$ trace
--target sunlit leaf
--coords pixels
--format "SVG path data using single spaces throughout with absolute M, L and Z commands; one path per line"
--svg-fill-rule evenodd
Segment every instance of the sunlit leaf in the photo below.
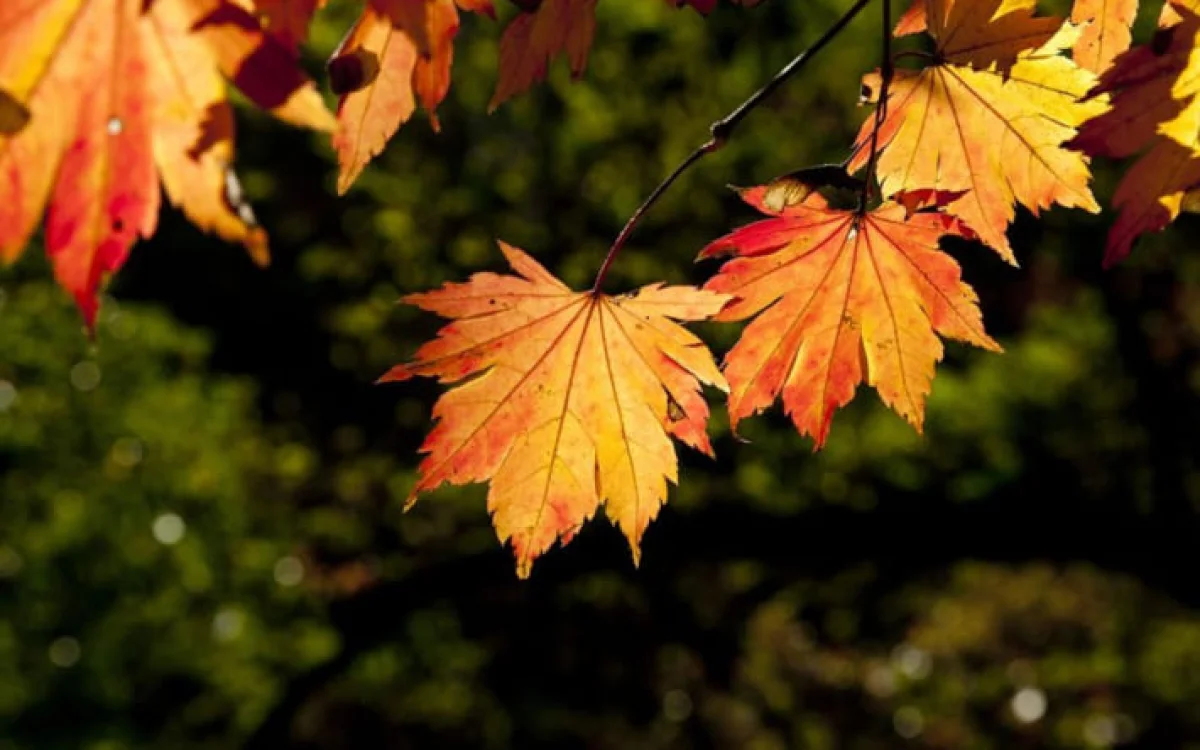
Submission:
M 731 385 L 728 406 L 732 426 L 769 406 L 779 397 L 800 434 L 812 436 L 818 448 L 825 442 L 835 410 L 851 401 L 860 382 L 871 384 L 890 407 L 920 430 L 935 367 L 944 352 L 938 334 L 997 351 L 1000 347 L 985 333 L 975 293 L 961 281 L 959 265 L 937 247 L 940 237 L 971 235 L 955 218 L 939 213 L 909 213 L 902 205 L 886 204 L 871 213 L 827 208 L 821 205 L 796 205 L 777 211 L 762 203 L 762 195 L 745 191 L 742 198 L 773 218 L 753 223 L 711 243 L 700 257 L 734 255 L 704 287 L 735 298 L 715 319 L 732 321 L 754 318 L 725 359 L 723 370 Z
M 420 349 L 412 363 L 397 366 L 382 379 L 397 382 L 419 374 L 457 385 L 439 399 L 434 409 L 435 425 L 421 449 L 427 454 L 409 501 L 443 483 L 490 482 L 488 505 L 500 540 L 512 543 L 520 576 L 528 576 L 533 561 L 557 540 L 568 541 L 601 505 L 627 537 L 637 562 L 644 530 L 666 500 L 667 481 L 677 481 L 677 460 L 670 436 L 711 455 L 705 428 L 709 411 L 701 393 L 701 383 L 725 389 L 725 382 L 704 344 L 673 320 L 702 320 L 716 313 L 729 297 L 695 288 L 654 284 L 619 297 L 570 290 L 522 251 L 500 244 L 517 275 L 478 273 L 467 282 L 408 297 L 409 302 L 454 320 Z
M 22 251 L 44 211 L 46 247 L 59 282 L 73 294 L 89 326 L 95 317 L 97 291 L 106 276 L 120 268 L 134 242 L 155 232 L 160 201 L 160 178 L 169 196 L 198 226 L 247 245 L 257 262 L 266 262 L 266 237 L 255 224 L 232 171 L 233 125 L 219 71 L 236 81 L 249 98 L 280 117 L 305 126 L 328 129 L 333 124 L 316 91 L 296 65 L 295 56 L 263 32 L 250 12 L 228 0 L 56 0 L 5 4 L 0 14 L 0 88 L 29 111 L 29 122 L 8 138 L 0 137 L 0 256 L 11 261 Z
M 1063 147 L 1082 122 L 1106 109 L 1104 97 L 1081 100 L 1095 83 L 1095 76 L 1060 53 L 1073 45 L 1079 31 L 1057 19 L 1033 17 L 1033 0 L 958 2 L 951 0 L 918 0 L 920 11 L 907 14 L 901 25 L 907 34 L 926 28 L 937 44 L 935 63 L 919 71 L 899 70 L 889 89 L 886 116 L 879 134 L 878 177 L 885 196 L 920 189 L 962 193 L 962 197 L 946 206 L 947 212 L 964 220 L 983 240 L 1011 263 L 1014 259 L 1005 233 L 1017 201 L 1035 213 L 1056 204 L 1099 212 L 1089 187 L 1088 157 Z M 866 166 L 875 118 L 870 115 L 862 127 L 851 169 Z M 864 84 L 872 101 L 880 95 L 879 73 L 866 77 Z

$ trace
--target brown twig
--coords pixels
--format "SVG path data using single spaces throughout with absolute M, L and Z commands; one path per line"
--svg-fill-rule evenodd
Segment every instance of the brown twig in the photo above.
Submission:
M 882 45 L 881 82 L 878 102 L 875 112 L 875 120 L 870 141 L 870 154 L 863 182 L 863 190 L 860 197 L 859 211 L 864 213 L 868 201 L 874 189 L 878 156 L 878 140 L 879 132 L 887 115 L 889 87 L 894 74 L 894 65 L 891 52 L 892 27 L 890 9 L 890 0 L 882 0 Z
M 659 184 L 633 213 L 612 244 L 597 274 L 592 291 L 598 293 L 615 258 L 647 211 L 684 172 L 705 156 L 722 148 L 729 139 L 740 122 L 779 87 L 802 68 L 818 52 L 826 46 L 846 27 L 871 0 L 856 0 L 849 10 L 836 21 L 810 46 L 795 57 L 764 85 L 730 113 L 710 126 L 711 139 L 694 150 Z

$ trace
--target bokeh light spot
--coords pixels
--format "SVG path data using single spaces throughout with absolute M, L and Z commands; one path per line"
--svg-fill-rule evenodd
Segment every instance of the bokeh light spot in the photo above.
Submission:
M 693 702 L 690 696 L 684 691 L 680 689 L 673 689 L 666 692 L 663 698 L 663 715 L 667 720 L 677 723 L 683 722 L 691 715 L 693 708 Z
M 1047 707 L 1047 699 L 1045 694 L 1041 689 L 1034 687 L 1025 687 L 1016 692 L 1011 699 L 1011 709 L 1015 718 L 1022 723 L 1032 723 L 1041 719 L 1045 714 Z
M 96 363 L 89 361 L 80 362 L 73 366 L 70 372 L 69 377 L 71 385 L 77 390 L 83 392 L 89 392 L 95 389 L 101 383 L 101 373 L 100 369 Z
M 61 668 L 69 668 L 77 664 L 82 654 L 81 646 L 77 639 L 70 637 L 60 637 L 51 643 L 48 652 L 49 659 L 54 666 Z
M 180 516 L 174 513 L 164 513 L 155 518 L 152 525 L 152 532 L 155 539 L 160 543 L 167 546 L 174 545 L 181 541 L 186 532 L 186 524 Z
M 920 735 L 924 728 L 924 718 L 920 710 L 912 706 L 905 706 L 898 709 L 893 716 L 894 729 L 898 735 L 906 739 L 912 739 Z
M 218 611 L 214 616 L 212 624 L 212 634 L 216 640 L 224 642 L 235 640 L 242 634 L 245 626 L 245 614 L 234 607 L 225 607 Z
M 275 563 L 274 570 L 274 578 L 277 584 L 281 586 L 290 587 L 295 586 L 302 582 L 304 575 L 304 569 L 303 564 L 297 557 L 289 555 L 281 558 Z

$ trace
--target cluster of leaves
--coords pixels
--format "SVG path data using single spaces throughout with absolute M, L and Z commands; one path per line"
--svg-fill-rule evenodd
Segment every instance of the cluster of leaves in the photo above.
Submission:
M 122 267 L 135 240 L 154 234 L 160 201 L 160 181 L 168 197 L 195 225 L 246 246 L 257 263 L 268 262 L 267 237 L 244 198 L 233 167 L 234 124 L 222 75 L 257 105 L 289 123 L 331 133 L 340 164 L 338 191 L 343 192 L 420 104 L 438 127 L 434 111 L 448 92 L 459 8 L 495 17 L 490 0 L 371 0 L 329 63 L 330 81 L 339 98 L 335 117 L 300 66 L 299 48 L 320 0 L 13 0 L 0 11 L 0 259 L 14 261 L 45 214 L 46 246 L 60 284 L 73 294 L 89 327 L 94 326 L 98 291 L 105 277 Z M 575 73 L 582 73 L 594 31 L 594 0 L 546 0 L 513 19 L 502 34 L 499 77 L 492 108 L 544 77 L 549 60 L 565 52 Z M 696 0 L 697 9 L 709 10 L 712 0 Z
M 473 376 L 439 400 L 416 494 L 441 484 L 491 480 L 489 503 L 501 540 L 512 541 L 521 575 L 557 539 L 565 541 L 601 506 L 626 534 L 637 560 L 641 534 L 666 498 L 664 478 L 675 479 L 674 455 L 656 460 L 667 434 L 707 451 L 696 439 L 707 413 L 678 396 L 682 379 L 692 400 L 701 382 L 727 390 L 731 425 L 781 399 L 798 432 L 824 444 L 834 411 L 849 402 L 864 381 L 919 431 L 942 345 L 939 335 L 997 351 L 1001 348 L 985 331 L 976 295 L 938 241 L 949 236 L 978 240 L 1015 265 L 1006 233 L 1018 203 L 1035 213 L 1055 205 L 1101 211 L 1090 187 L 1090 155 L 1125 156 L 1157 138 L 1155 149 L 1130 171 L 1114 201 L 1123 212 L 1109 239 L 1108 261 L 1122 257 L 1133 238 L 1173 220 L 1194 183 L 1196 122 L 1185 113 L 1194 91 L 1180 96 L 1197 21 L 1187 8 L 1167 6 L 1161 39 L 1127 53 L 1133 14 L 1128 5 L 1078 2 L 1072 21 L 1035 15 L 1033 0 L 917 0 L 894 29 L 897 37 L 926 32 L 934 51 L 914 54 L 929 63 L 916 71 L 885 69 L 863 78 L 864 97 L 877 107 L 863 125 L 844 170 L 868 172 L 854 206 L 838 209 L 813 189 L 821 186 L 793 175 L 740 193 L 746 202 L 769 217 L 717 239 L 699 257 L 734 255 L 700 291 L 727 295 L 711 316 L 718 320 L 753 319 L 724 359 L 723 378 L 713 378 L 711 358 L 676 346 L 682 331 L 668 320 L 702 319 L 707 300 L 693 296 L 687 308 L 661 303 L 620 340 L 596 310 L 622 309 L 641 300 L 647 289 L 625 297 L 571 293 L 525 256 L 505 251 L 523 279 L 487 274 L 409 300 L 456 321 L 384 380 L 427 374 L 451 382 Z M 864 201 L 876 177 L 882 202 L 868 211 Z M 641 355 L 634 360 L 621 351 L 631 346 Z M 1179 146 L 1185 130 L 1193 146 Z M 659 386 L 630 385 L 634 378 Z
M 1077 0 L 1069 20 L 1035 15 L 1034 0 L 914 0 L 893 36 L 927 35 L 932 50 L 886 51 L 883 67 L 863 79 L 864 101 L 873 105 L 841 173 L 864 172 L 854 199 L 841 208 L 815 190 L 828 185 L 790 176 L 741 194 L 767 218 L 714 241 L 700 257 L 732 256 L 702 289 L 654 284 L 618 297 L 599 291 L 619 239 L 590 291 L 573 292 L 521 250 L 500 245 L 517 275 L 483 274 L 409 300 L 454 321 L 385 381 L 423 375 L 460 383 L 438 401 L 415 495 L 444 483 L 491 482 L 489 505 L 501 540 L 512 542 L 521 576 L 555 541 L 566 541 L 603 505 L 635 550 L 678 473 L 672 438 L 709 453 L 702 384 L 727 390 L 732 424 L 780 400 L 799 432 L 823 445 L 834 414 L 864 381 L 919 431 L 944 336 L 998 351 L 984 329 L 976 295 L 938 242 L 948 236 L 977 240 L 1016 264 L 1005 233 L 1019 203 L 1035 213 L 1055 205 L 1100 211 L 1090 188 L 1089 158 L 1141 155 L 1112 199 L 1119 212 L 1105 258 L 1118 261 L 1143 232 L 1161 229 L 1194 201 L 1200 119 L 1193 61 L 1200 18 L 1188 0 L 1170 0 L 1151 44 L 1129 50 L 1136 3 Z M 121 266 L 133 242 L 154 232 L 161 182 L 169 197 L 198 225 L 245 244 L 263 262 L 267 245 L 232 171 L 233 129 L 222 74 L 257 104 L 289 122 L 332 132 L 342 193 L 420 105 L 432 114 L 447 93 L 460 9 L 493 16 L 488 0 L 370 0 L 328 65 L 338 111 L 331 116 L 298 65 L 298 45 L 320 0 L 21 0 L 0 11 L 0 252 L 15 258 L 45 212 L 46 246 L 58 277 L 92 323 L 101 279 Z M 550 60 L 565 53 L 574 74 L 583 72 L 594 29 L 594 0 L 547 0 L 525 7 L 503 32 L 494 107 L 544 77 Z M 753 319 L 719 369 L 705 346 L 676 321 Z M 924 60 L 918 69 L 895 69 L 898 59 Z M 711 11 L 713 0 L 690 0 L 698 12 Z

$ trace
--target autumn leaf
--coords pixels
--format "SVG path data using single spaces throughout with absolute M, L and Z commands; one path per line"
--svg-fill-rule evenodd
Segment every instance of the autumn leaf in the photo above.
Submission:
M 372 0 L 329 62 L 330 75 L 335 92 L 339 94 L 338 125 L 333 142 L 339 160 L 338 193 L 345 193 L 368 162 L 382 151 L 388 141 L 413 114 L 418 103 L 428 111 L 434 128 L 438 128 L 435 110 L 448 92 L 454 40 L 460 24 L 454 0 Z M 486 0 L 461 0 L 458 7 L 493 15 L 491 4 Z
M 1143 233 L 1164 229 L 1189 204 L 1188 191 L 1200 184 L 1200 71 L 1200 60 L 1196 52 L 1200 39 L 1200 17 L 1182 3 L 1167 18 L 1168 23 L 1180 22 L 1159 32 L 1154 44 L 1141 46 L 1118 58 L 1114 66 L 1103 75 L 1096 90 L 1112 94 L 1112 109 L 1085 124 L 1071 145 L 1091 155 L 1124 158 L 1140 153 L 1141 157 L 1126 171 L 1112 199 L 1119 213 L 1107 236 L 1104 265 L 1112 265 L 1128 255 L 1135 240 Z
M 157 0 L 148 7 L 144 0 L 21 0 L 5 3 L 0 13 L 0 89 L 27 110 L 32 120 L 9 137 L 0 136 L 0 259 L 15 260 L 45 212 L 45 245 L 60 284 L 73 294 L 89 326 L 94 322 L 98 288 L 105 276 L 121 268 L 135 239 L 149 237 L 156 228 L 161 182 L 170 200 L 200 227 L 246 245 L 258 262 L 266 262 L 266 236 L 255 224 L 232 169 L 233 122 L 220 72 L 233 79 L 253 101 L 294 123 L 325 129 L 333 124 L 316 91 L 300 72 L 290 51 L 264 35 L 251 14 L 227 0 Z
M 8 0 L 0 10 L 0 30 L 7 29 L 14 33 L 19 27 L 28 31 L 25 45 L 8 45 L 0 48 L 0 135 L 17 133 L 27 125 L 30 117 L 29 101 L 77 11 L 77 3 L 51 0 Z M 0 39 L 5 38 L 8 34 L 0 34 Z
M 309 25 L 315 12 L 325 5 L 325 0 L 254 0 L 254 6 L 259 15 L 263 28 L 293 50 L 306 38 Z
M 721 237 L 702 251 L 701 258 L 734 254 L 703 288 L 735 297 L 715 318 L 730 321 L 754 318 L 725 358 L 723 370 L 731 385 L 728 403 L 731 425 L 770 406 L 779 396 L 800 434 L 812 436 L 818 449 L 826 440 L 834 411 L 852 400 L 857 386 L 864 381 L 876 389 L 885 403 L 920 430 L 935 368 L 944 351 L 936 333 L 997 352 L 1000 348 L 985 332 L 974 291 L 961 281 L 959 265 L 937 247 L 942 236 L 972 236 L 957 219 L 940 213 L 908 213 L 906 207 L 890 202 L 869 213 L 828 208 L 820 200 L 780 207 L 766 204 L 770 192 L 749 190 L 740 193 L 745 201 L 770 217 Z
M 1111 67 L 1114 59 L 1129 48 L 1132 40 L 1131 28 L 1137 14 L 1138 0 L 1075 0 L 1070 17 L 1071 22 L 1082 26 L 1081 34 L 1075 45 L 1073 55 L 1077 64 L 1096 73 L 1101 73 Z
M 501 37 L 498 83 L 489 106 L 489 111 L 493 111 L 508 99 L 527 90 L 536 83 L 545 79 L 550 63 L 560 55 L 566 55 L 572 76 L 578 79 L 585 69 L 595 30 L 595 16 L 596 0 L 514 0 L 523 10 L 506 27 Z M 666 0 L 673 6 L 689 5 L 701 14 L 709 14 L 716 6 L 718 0 Z M 758 4 L 759 0 L 741 0 L 742 5 L 750 7 Z
M 636 564 L 643 532 L 665 501 L 668 481 L 677 482 L 677 461 L 670 435 L 711 456 L 705 428 L 709 412 L 701 393 L 701 382 L 725 390 L 726 384 L 704 344 L 672 320 L 704 320 L 720 310 L 727 296 L 694 288 L 654 284 L 622 296 L 572 291 L 521 250 L 501 243 L 500 247 L 517 275 L 478 273 L 463 283 L 408 297 L 406 301 L 454 320 L 418 351 L 413 362 L 393 368 L 381 381 L 400 381 L 419 375 L 459 384 L 441 397 L 433 408 L 436 424 L 424 443 L 420 477 L 408 502 L 444 483 L 490 482 L 488 504 L 500 541 L 512 543 L 520 577 L 528 576 L 533 561 L 559 539 L 565 544 L 600 505 L 628 538 Z
M 595 29 L 595 12 L 596 0 L 542 0 L 533 12 L 523 12 L 508 23 L 501 37 L 497 86 L 489 105 L 489 111 L 493 111 L 506 100 L 524 91 L 545 78 L 549 63 L 560 54 L 566 54 L 572 75 L 577 77 L 583 74 Z
M 918 0 L 918 5 L 903 17 L 899 29 L 907 34 L 926 29 L 936 42 L 935 63 L 919 71 L 899 70 L 891 84 L 878 142 L 883 149 L 876 170 L 884 195 L 920 189 L 964 193 L 945 210 L 963 220 L 1008 262 L 1015 262 L 1005 231 L 1014 216 L 1014 201 L 1036 213 L 1055 204 L 1099 212 L 1089 187 L 1088 157 L 1063 147 L 1083 121 L 1102 112 L 1108 105 L 1103 97 L 1080 101 L 1096 82 L 1094 75 L 1060 54 L 1073 45 L 1079 30 L 1056 19 L 1033 17 L 1034 0 L 976 0 L 972 1 Z M 868 162 L 874 115 L 861 128 L 851 170 L 861 169 Z M 872 102 L 879 96 L 880 81 L 878 72 L 863 80 Z

